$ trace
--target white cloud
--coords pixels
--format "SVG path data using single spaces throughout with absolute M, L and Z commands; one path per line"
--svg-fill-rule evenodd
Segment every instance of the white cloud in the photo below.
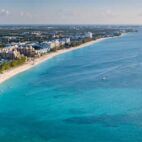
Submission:
M 9 16 L 10 15 L 10 11 L 5 9 L 1 9 L 0 12 L 0 16 Z

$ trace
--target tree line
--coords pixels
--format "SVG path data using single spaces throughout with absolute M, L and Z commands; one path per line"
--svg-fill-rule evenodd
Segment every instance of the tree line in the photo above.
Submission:
M 27 59 L 26 57 L 22 57 L 19 59 L 17 59 L 9 62 L 5 62 L 0 65 L 0 73 L 2 73 L 2 72 L 10 69 L 14 67 L 16 67 L 25 63 Z

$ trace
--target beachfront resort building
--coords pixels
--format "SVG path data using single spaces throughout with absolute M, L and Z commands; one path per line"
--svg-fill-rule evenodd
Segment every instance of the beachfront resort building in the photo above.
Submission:
M 31 57 L 39 57 L 40 55 L 34 48 L 30 46 L 31 47 L 20 47 L 16 48 L 18 47 L 14 48 L 13 47 L 11 48 L 4 48 L 0 50 L 0 59 L 4 59 L 13 60 L 21 58 L 22 56 Z
M 43 43 L 38 43 L 34 45 L 33 44 L 33 48 L 40 54 L 43 54 L 49 52 L 51 48 L 52 44 L 53 43 L 45 42 L 41 42 Z
M 21 47 L 17 48 L 17 51 L 21 53 L 20 54 L 25 56 L 28 57 L 38 57 L 41 55 L 31 46 L 27 47 Z
M 60 39 L 56 39 L 51 41 L 45 41 L 40 43 L 38 42 L 32 42 L 34 43 L 26 42 L 22 42 L 7 44 L 6 47 L 1 49 L 0 52 L 0 59 L 5 59 L 14 60 L 20 58 L 21 56 L 32 57 L 32 58 L 41 56 L 43 54 L 48 52 L 53 49 L 57 47 L 58 48 L 65 45 L 65 44 L 69 44 L 71 43 L 70 38 L 64 38 Z
M 6 49 L 6 48 L 2 49 L 0 51 L 0 59 L 5 59 L 14 60 L 20 58 L 21 56 L 20 51 L 19 53 L 16 49 L 10 48 Z
M 40 54 L 46 53 L 53 49 L 57 47 L 58 48 L 65 45 L 66 44 L 70 44 L 71 40 L 70 42 L 70 38 L 65 38 L 61 39 L 58 39 L 47 42 L 47 41 L 41 43 L 37 43 L 33 45 L 33 48 L 39 52 L 37 53 L 42 53 Z
M 86 39 L 87 38 L 91 38 L 92 40 L 93 36 L 93 33 L 92 32 L 88 32 L 86 33 L 85 34 Z

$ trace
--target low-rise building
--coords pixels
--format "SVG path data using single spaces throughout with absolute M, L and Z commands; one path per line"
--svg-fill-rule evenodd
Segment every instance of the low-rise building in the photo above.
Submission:
M 91 32 L 87 32 L 86 34 L 85 32 L 85 37 L 88 38 L 93 38 L 93 33 Z
M 52 41 L 55 43 L 55 47 L 60 47 L 60 43 L 59 39 L 54 40 L 56 41 Z
M 41 55 L 31 46 L 27 47 L 23 48 L 25 47 L 20 47 L 16 49 L 21 53 L 19 54 L 21 54 L 27 57 L 38 57 Z
M 33 46 L 33 47 L 38 53 L 43 54 L 49 52 L 51 48 L 51 44 L 48 42 L 41 42 L 43 43 L 38 43 L 34 45 Z
M 6 49 L 6 48 L 2 49 L 0 51 L 0 58 L 3 59 L 7 59 L 12 60 L 20 58 L 21 56 L 20 51 L 19 53 L 15 47 L 15 49 L 11 48 Z

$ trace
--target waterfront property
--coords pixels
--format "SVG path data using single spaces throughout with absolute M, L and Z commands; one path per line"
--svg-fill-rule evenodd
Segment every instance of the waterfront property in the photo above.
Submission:
M 142 69 L 141 60 L 142 62 L 141 49 L 142 41 L 140 37 L 142 37 L 142 32 L 138 33 L 134 33 L 118 38 L 111 38 L 98 44 L 92 44 L 87 48 L 83 48 L 67 54 L 64 54 L 45 62 L 30 70 L 20 74 L 4 83 L 0 85 L 0 109 L 1 107 L 0 116 L 1 116 L 0 123 L 1 128 L 0 131 L 0 142 L 11 142 L 11 140 L 17 142 L 21 141 L 26 142 L 32 141 L 37 142 L 53 141 L 58 142 L 105 142 L 141 142 L 142 138 L 141 133 L 142 133 L 141 122 L 142 89 L 141 88 L 142 84 L 141 73 Z M 60 50 L 50 54 L 54 55 L 64 50 Z M 18 70 L 10 71 L 10 75 L 16 73 Z M 34 66 L 31 61 L 30 67 Z M 20 66 L 17 70 L 24 68 Z M 0 77 L 4 77 L 2 73 Z M 70 49 L 65 50 L 69 51 Z
M 101 27 L 99 30 L 94 28 L 95 27 L 83 27 L 83 29 L 79 26 L 75 27 L 73 26 L 70 28 L 66 28 L 66 26 L 64 27 L 56 27 L 55 31 L 54 28 L 49 28 L 41 29 L 44 27 L 38 27 L 32 30 L 33 29 L 28 29 L 29 27 L 22 29 L 21 28 L 13 30 L 13 26 L 11 32 L 6 37 L 5 34 L 8 33 L 9 27 L 4 32 L 3 30 L 3 35 L 0 36 L 0 60 L 1 66 L 5 61 L 10 63 L 13 61 L 18 60 L 24 57 L 28 60 L 25 61 L 33 60 L 51 52 L 55 52 L 58 50 L 65 49 L 73 47 L 77 47 L 83 44 L 94 40 L 103 38 L 108 37 L 119 36 L 123 33 L 129 32 L 129 31 L 125 29 L 121 29 L 117 28 L 113 30 L 111 29 L 103 29 L 102 31 Z

